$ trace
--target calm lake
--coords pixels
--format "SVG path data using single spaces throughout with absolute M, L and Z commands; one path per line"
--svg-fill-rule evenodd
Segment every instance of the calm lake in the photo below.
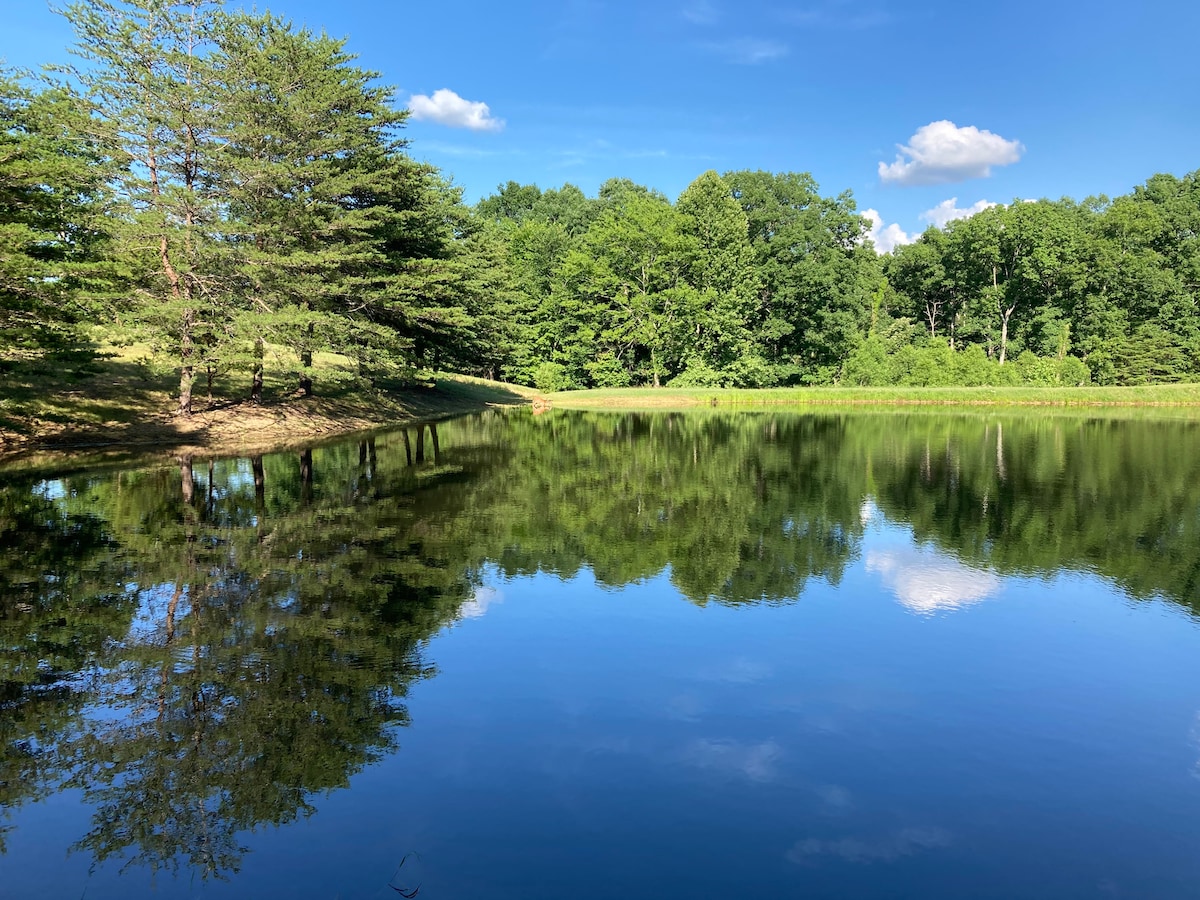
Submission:
M 1183 898 L 1200 896 L 1200 425 L 1187 419 L 979 413 L 532 413 L 518 409 L 266 457 L 48 473 L 0 472 L 0 898 L 260 897 L 439 898 Z

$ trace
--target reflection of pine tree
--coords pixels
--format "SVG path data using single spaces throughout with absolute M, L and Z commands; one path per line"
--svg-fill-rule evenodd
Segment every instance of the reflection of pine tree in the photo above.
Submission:
M 64 762 L 57 752 L 56 742 L 78 730 L 87 695 L 67 682 L 85 670 L 107 642 L 127 630 L 135 605 L 112 586 L 122 581 L 123 569 L 110 555 L 113 546 L 98 518 L 66 513 L 27 485 L 0 491 L 0 809 L 7 816 L 26 803 L 50 795 L 63 776 Z M 4 827 L 0 824 L 0 853 L 4 853 Z
M 910 523 L 916 537 L 971 564 L 1003 572 L 1051 574 L 1064 567 L 1099 571 L 1139 597 L 1160 595 L 1200 608 L 1200 462 L 1183 450 L 1193 438 L 1190 426 L 1169 422 L 1101 422 L 1061 415 L 1031 419 L 967 415 L 585 414 L 556 412 L 537 417 L 496 413 L 306 452 L 133 472 L 70 476 L 50 490 L 13 483 L 0 491 L 0 799 L 7 810 L 59 788 L 67 776 L 96 809 L 92 829 L 78 844 L 99 859 L 126 858 L 151 867 L 185 864 L 210 875 L 236 870 L 242 855 L 241 834 L 262 824 L 284 824 L 313 811 L 315 793 L 345 786 L 353 773 L 396 747 L 408 685 L 434 672 L 419 654 L 423 641 L 456 618 L 493 564 L 509 577 L 543 570 L 567 579 L 589 566 L 602 584 L 621 586 L 667 572 L 680 593 L 696 603 L 794 602 L 812 576 L 836 583 L 860 547 L 866 498 L 893 521 Z
M 387 553 L 391 537 L 412 527 L 411 514 L 398 500 L 417 486 L 417 473 L 402 464 L 384 478 L 370 442 L 360 452 L 308 451 L 308 478 L 292 456 L 198 466 L 187 460 L 178 468 L 68 481 L 62 501 L 37 505 L 14 490 L 0 494 L 6 502 L 29 504 L 23 519 L 61 510 L 59 529 L 21 531 L 45 558 L 46 580 L 27 591 L 34 600 L 51 601 L 55 590 L 50 554 L 81 551 L 60 538 L 80 520 L 93 523 L 102 560 L 115 571 L 125 620 L 113 622 L 70 661 L 73 668 L 97 667 L 84 701 L 106 709 L 102 715 L 53 730 L 55 719 L 27 702 L 28 713 L 44 717 L 50 731 L 42 740 L 60 766 L 39 793 L 50 791 L 66 772 L 96 810 L 92 829 L 77 845 L 98 860 L 121 858 L 152 868 L 185 864 L 208 876 L 237 870 L 243 850 L 238 834 L 263 824 L 282 824 L 311 813 L 314 794 L 347 785 L 350 775 L 397 746 L 395 728 L 409 723 L 403 700 L 409 682 L 433 673 L 419 658 L 417 644 L 453 616 L 470 591 L 460 575 L 446 579 L 444 565 L 426 563 L 418 541 L 401 553 Z M 33 785 L 27 755 L 29 719 L 12 720 L 25 731 L 5 746 L 2 766 L 21 772 L 20 784 Z M 436 462 L 421 468 L 421 479 L 439 478 Z M 72 508 L 93 508 L 97 518 L 81 520 Z M 134 628 L 127 623 L 134 606 L 141 610 Z M 92 585 L 97 611 L 104 598 Z

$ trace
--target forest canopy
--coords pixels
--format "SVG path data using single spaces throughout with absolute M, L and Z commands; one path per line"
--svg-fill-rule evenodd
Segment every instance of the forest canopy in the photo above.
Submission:
M 211 0 L 79 0 L 62 11 L 75 29 L 78 66 L 32 74 L 0 69 L 0 365 L 102 339 L 146 344 L 179 373 L 178 411 L 189 414 L 196 378 L 235 380 L 252 400 L 261 400 L 264 366 L 280 365 L 302 394 L 314 392 L 314 354 L 333 352 L 352 359 L 363 383 L 435 369 L 498 378 L 547 390 L 625 386 L 1133 384 L 1194 380 L 1200 373 L 1200 173 L 1155 175 L 1123 197 L 1016 201 L 929 229 L 913 243 L 879 255 L 849 190 L 829 197 L 807 172 L 704 171 L 674 200 L 651 188 L 613 177 L 591 197 L 572 184 L 550 189 L 510 181 L 471 207 L 445 174 L 411 157 L 402 130 L 408 115 L 376 73 L 359 68 L 346 43 L 269 13 L 230 12 Z

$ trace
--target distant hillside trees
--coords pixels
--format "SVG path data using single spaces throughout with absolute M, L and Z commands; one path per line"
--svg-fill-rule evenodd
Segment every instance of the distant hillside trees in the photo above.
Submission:
M 570 184 L 555 192 L 510 182 L 476 205 L 476 214 L 504 246 L 522 325 L 517 338 L 488 362 L 490 370 L 547 389 L 650 384 L 751 386 L 832 383 L 870 385 L 1138 384 L 1200 377 L 1200 202 L 1199 175 L 1155 177 L 1126 197 L 1011 203 L 929 230 L 915 242 L 880 258 L 869 244 L 866 225 L 849 194 L 823 198 L 809 174 L 740 172 L 702 174 L 674 204 L 647 188 L 612 179 L 590 200 Z

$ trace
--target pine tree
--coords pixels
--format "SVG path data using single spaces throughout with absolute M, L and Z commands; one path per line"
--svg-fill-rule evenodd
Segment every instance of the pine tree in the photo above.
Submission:
M 214 338 L 221 333 L 222 305 L 228 296 L 219 238 L 220 200 L 212 190 L 217 141 L 213 114 L 218 101 L 209 52 L 219 4 L 210 0 L 78 0 L 63 11 L 78 35 L 74 52 L 87 63 L 77 74 L 91 104 L 89 126 L 121 164 L 114 182 L 125 209 L 118 235 L 139 287 L 144 317 L 159 337 L 174 345 L 180 369 L 178 414 L 186 416 L 192 413 L 192 388 L 196 366 L 211 346 L 197 340 L 202 331 Z
M 223 191 L 245 261 L 242 270 L 251 301 L 241 323 L 256 345 L 259 361 L 265 339 L 292 347 L 300 359 L 300 387 L 306 396 L 312 393 L 312 353 L 322 349 L 354 353 L 363 361 L 388 359 L 399 349 L 390 330 L 371 320 L 370 312 L 386 285 L 380 281 L 387 264 L 384 234 L 398 214 L 389 202 L 395 183 L 409 176 L 397 131 L 408 114 L 391 106 L 392 89 L 376 84 L 377 74 L 354 66 L 342 40 L 300 29 L 273 15 L 238 14 L 225 20 L 219 33 L 217 62 L 227 101 L 221 112 L 225 142 L 222 158 Z M 257 365 L 253 396 L 261 398 L 261 362 Z
M 0 69 L 0 344 L 9 350 L 18 347 L 33 353 L 72 346 L 76 339 L 73 325 L 86 314 L 88 297 L 103 286 L 106 273 L 101 253 L 106 237 L 102 220 L 105 199 L 106 160 L 95 143 L 77 135 L 78 100 L 62 87 L 35 88 L 24 82 L 13 72 Z

